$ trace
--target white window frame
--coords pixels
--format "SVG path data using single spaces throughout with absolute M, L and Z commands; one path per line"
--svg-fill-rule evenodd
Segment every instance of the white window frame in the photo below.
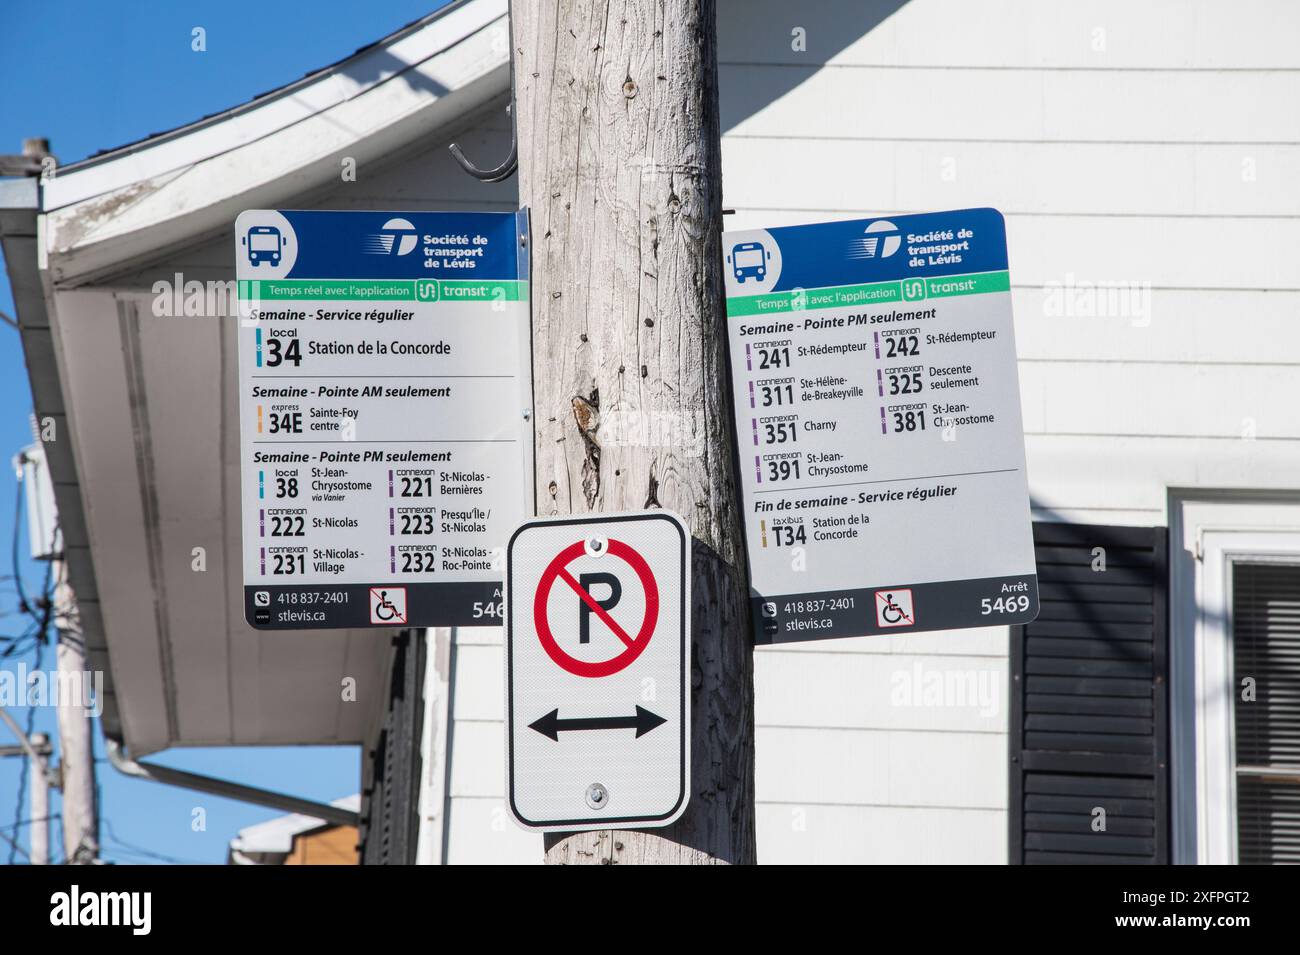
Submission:
M 1217 500 L 1171 500 L 1171 642 L 1171 795 L 1174 863 L 1235 864 L 1237 860 L 1236 792 L 1232 626 L 1232 566 L 1238 562 L 1300 563 L 1300 503 L 1290 500 L 1248 501 L 1234 495 Z

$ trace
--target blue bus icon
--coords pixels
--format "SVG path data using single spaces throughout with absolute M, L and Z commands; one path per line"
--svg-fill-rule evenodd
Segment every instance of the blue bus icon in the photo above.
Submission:
M 759 281 L 764 280 L 771 255 L 760 242 L 749 242 L 736 244 L 727 258 L 736 281 L 742 284 L 752 277 Z
M 284 240 L 278 228 L 267 226 L 252 226 L 243 240 L 247 248 L 248 261 L 255 266 L 260 265 L 264 261 L 276 266 L 280 263 Z

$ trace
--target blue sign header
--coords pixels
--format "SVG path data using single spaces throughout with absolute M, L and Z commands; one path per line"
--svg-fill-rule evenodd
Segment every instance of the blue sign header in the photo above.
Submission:
M 909 278 L 935 277 L 1007 270 L 1006 228 L 1002 215 L 992 207 L 963 210 L 832 222 L 725 233 L 724 248 L 727 296 L 733 296 L 878 282 Z
M 270 267 L 283 263 L 289 269 L 277 277 L 300 279 L 348 278 L 390 279 L 499 280 L 527 278 L 527 257 L 519 255 L 520 213 L 468 212 L 418 212 L 281 210 L 274 214 L 282 221 L 253 226 L 245 244 L 250 266 L 244 277 L 258 277 L 260 258 Z

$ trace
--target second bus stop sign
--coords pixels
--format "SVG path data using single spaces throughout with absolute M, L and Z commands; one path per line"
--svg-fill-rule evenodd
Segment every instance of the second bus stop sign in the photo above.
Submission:
M 507 550 L 506 637 L 508 801 L 514 818 L 525 828 L 546 831 L 663 826 L 675 821 L 685 809 L 689 791 L 689 724 L 690 590 L 687 569 L 690 537 L 679 517 L 663 511 L 532 521 L 514 533 Z
M 1038 614 L 1038 590 L 1032 541 L 1004 221 L 995 209 L 966 210 L 726 233 L 724 237 L 725 281 L 745 527 L 757 643 L 1028 623 Z

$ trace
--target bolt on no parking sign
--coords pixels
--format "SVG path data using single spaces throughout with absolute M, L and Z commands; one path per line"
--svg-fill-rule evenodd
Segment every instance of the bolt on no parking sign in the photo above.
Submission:
M 507 552 L 506 617 L 507 783 L 510 812 L 523 827 L 544 831 L 576 831 L 595 828 L 667 826 L 685 810 L 689 792 L 689 682 L 690 617 L 689 534 L 680 518 L 664 510 L 580 518 L 540 519 L 522 525 L 512 537 Z

